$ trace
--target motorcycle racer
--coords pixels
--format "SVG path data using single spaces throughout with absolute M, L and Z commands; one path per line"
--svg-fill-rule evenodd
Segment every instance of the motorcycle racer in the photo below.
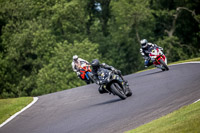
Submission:
M 98 59 L 94 59 L 91 63 L 92 69 L 93 67 L 92 71 L 93 77 L 93 82 L 97 83 L 97 84 L 101 85 L 101 81 L 98 79 L 98 75 L 97 73 L 100 68 L 102 68 L 107 69 L 112 71 L 116 74 L 120 76 L 121 78 L 126 84 L 128 87 L 128 82 L 124 80 L 123 75 L 122 77 L 121 71 L 116 69 L 112 66 L 110 66 L 104 63 L 100 64 L 99 60 Z M 99 87 L 99 91 L 102 95 L 102 93 L 106 93 L 105 89 L 101 86 Z
M 81 78 L 80 75 L 81 75 L 80 70 L 81 65 L 85 63 L 88 64 L 89 64 L 89 62 L 81 58 L 80 58 L 76 55 L 74 55 L 73 58 L 73 60 L 71 64 L 72 64 L 72 68 L 75 73 L 76 71 L 77 76 L 80 78 Z M 86 82 L 87 84 L 89 83 L 87 82 Z
M 146 67 L 150 66 L 154 63 L 150 62 L 149 52 L 148 52 L 150 48 L 154 47 L 158 47 L 159 49 L 163 51 L 163 48 L 156 45 L 157 44 L 149 43 L 146 39 L 142 39 L 140 42 L 141 45 L 140 52 L 143 57 L 145 61 L 145 63 L 144 61 L 145 67 Z

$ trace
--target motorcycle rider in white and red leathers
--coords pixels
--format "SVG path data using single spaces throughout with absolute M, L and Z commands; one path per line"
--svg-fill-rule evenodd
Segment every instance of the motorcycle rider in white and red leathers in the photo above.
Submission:
M 141 54 L 145 60 L 145 64 L 144 62 L 145 66 L 146 67 L 150 66 L 154 63 L 150 62 L 149 52 L 148 54 L 149 49 L 153 47 L 157 47 L 161 50 L 163 51 L 163 48 L 158 46 L 155 44 L 149 43 L 146 39 L 142 39 L 140 42 L 141 46 L 140 51 Z
M 76 72 L 77 75 L 80 79 L 80 73 L 81 75 L 80 71 L 80 68 L 82 64 L 87 63 L 85 64 L 89 64 L 89 62 L 81 58 L 80 58 L 76 55 L 74 55 L 73 58 L 73 60 L 71 64 L 72 64 L 72 68 L 74 72 Z

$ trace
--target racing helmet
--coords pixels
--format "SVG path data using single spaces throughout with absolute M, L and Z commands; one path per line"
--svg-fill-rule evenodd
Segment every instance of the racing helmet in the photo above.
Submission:
M 78 60 L 78 56 L 76 55 L 74 55 L 73 58 L 74 61 L 77 61 Z
M 140 43 L 142 47 L 142 48 L 146 48 L 148 44 L 147 45 L 148 41 L 146 39 L 142 39 L 140 42 Z
M 100 64 L 99 60 L 98 59 L 94 59 L 91 63 L 92 68 L 95 69 L 99 68 Z

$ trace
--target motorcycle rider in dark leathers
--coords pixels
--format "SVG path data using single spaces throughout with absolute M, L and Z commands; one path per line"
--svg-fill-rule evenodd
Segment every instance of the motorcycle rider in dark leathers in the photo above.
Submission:
M 104 63 L 100 64 L 99 60 L 98 59 L 94 59 L 91 63 L 92 69 L 93 67 L 92 71 L 93 77 L 93 82 L 97 83 L 96 84 L 100 85 L 99 90 L 100 94 L 104 93 L 108 93 L 107 92 L 101 85 L 101 81 L 98 79 L 98 75 L 97 73 L 100 68 L 102 68 L 107 69 L 112 71 L 116 74 L 120 76 L 123 81 L 124 81 L 127 86 L 128 86 L 128 82 L 125 80 L 124 79 L 122 75 L 120 70 L 115 69 L 115 68 Z
M 155 44 L 149 43 L 146 39 L 142 39 L 140 42 L 141 45 L 140 52 L 143 57 L 145 61 L 144 65 L 145 63 L 145 67 L 148 67 L 152 65 L 153 63 L 149 61 L 151 60 L 149 56 L 149 49 L 153 47 L 157 47 L 161 50 L 163 51 L 163 48 L 158 46 Z

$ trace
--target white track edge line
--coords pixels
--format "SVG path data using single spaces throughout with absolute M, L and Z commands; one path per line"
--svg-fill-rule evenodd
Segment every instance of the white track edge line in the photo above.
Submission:
M 13 115 L 1 124 L 0 123 L 0 128 L 4 126 L 6 124 L 13 119 L 18 115 L 24 111 L 32 106 L 38 99 L 38 97 L 33 97 L 33 101 L 21 110 Z
M 200 101 L 200 99 L 199 99 L 194 102 L 195 103 L 196 103 Z

